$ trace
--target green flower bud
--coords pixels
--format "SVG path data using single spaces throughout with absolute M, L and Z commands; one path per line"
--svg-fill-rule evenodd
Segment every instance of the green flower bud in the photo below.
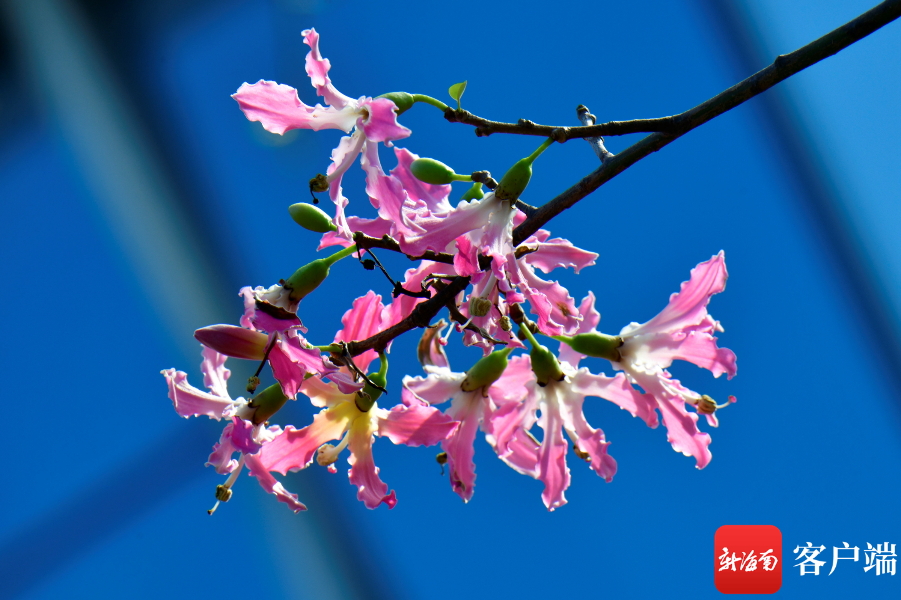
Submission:
M 390 92 L 377 97 L 380 98 L 385 98 L 391 100 L 397 107 L 396 115 L 399 115 L 411 108 L 415 101 L 413 95 L 405 92 Z
M 557 359 L 551 351 L 546 347 L 542 345 L 533 343 L 531 352 L 530 353 L 532 369 L 536 376 L 539 385 L 544 386 L 553 381 L 561 381 L 565 376 Z
M 255 409 L 252 418 L 252 422 L 256 425 L 266 422 L 284 406 L 288 399 L 282 390 L 280 384 L 276 383 L 268 387 L 256 396 L 250 399 L 248 406 Z
M 554 339 L 568 345 L 578 353 L 593 357 L 602 358 L 615 362 L 618 362 L 622 359 L 618 348 L 623 345 L 623 341 L 621 337 L 617 336 L 612 336 L 595 332 L 590 332 L 571 336 L 550 336 Z
M 527 157 L 516 162 L 504 175 L 495 191 L 495 196 L 501 200 L 515 200 L 519 198 L 529 183 L 532 173 L 532 161 L 531 157 Z
M 410 169 L 413 175 L 419 180 L 429 184 L 448 184 L 455 181 L 456 174 L 450 167 L 439 161 L 429 158 L 421 158 L 414 160 L 411 164 Z
M 508 364 L 508 357 L 514 348 L 506 348 L 506 349 L 494 352 L 476 362 L 473 366 L 466 374 L 466 376 L 461 385 L 463 391 L 469 392 L 488 387 L 500 378 Z
M 315 290 L 328 276 L 331 265 L 328 258 L 322 258 L 311 262 L 297 270 L 282 286 L 289 291 L 289 295 L 291 302 L 298 302 Z
M 289 206 L 289 212 L 293 220 L 302 227 L 310 231 L 320 233 L 324 233 L 330 231 L 336 231 L 337 227 L 333 224 L 327 214 L 317 207 L 307 203 L 297 203 Z

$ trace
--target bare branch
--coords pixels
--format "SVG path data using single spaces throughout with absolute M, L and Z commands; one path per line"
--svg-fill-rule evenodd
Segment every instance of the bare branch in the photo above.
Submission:
M 771 65 L 709 100 L 672 118 L 676 125 L 667 132 L 652 133 L 609 160 L 596 170 L 556 197 L 543 205 L 514 231 L 513 244 L 521 243 L 559 213 L 565 210 L 638 161 L 667 145 L 682 135 L 741 104 L 787 78 L 851 45 L 901 16 L 901 0 L 887 0 L 864 14 L 792 53 L 778 56 Z
M 636 133 L 667 132 L 675 128 L 674 116 L 650 119 L 623 121 L 615 121 L 587 126 L 575 127 L 565 127 L 540 125 L 521 118 L 517 124 L 492 121 L 477 116 L 467 111 L 448 108 L 445 112 L 445 117 L 448 121 L 474 125 L 476 135 L 480 137 L 498 133 L 552 137 L 560 144 L 570 139 L 606 136 L 615 136 Z
M 421 256 L 410 256 L 403 253 L 398 242 L 386 234 L 381 239 L 367 236 L 361 232 L 355 232 L 352 239 L 360 250 L 367 250 L 373 248 L 379 248 L 397 252 L 402 254 L 412 261 L 425 260 L 447 264 L 453 264 L 453 254 L 439 253 L 429 250 Z

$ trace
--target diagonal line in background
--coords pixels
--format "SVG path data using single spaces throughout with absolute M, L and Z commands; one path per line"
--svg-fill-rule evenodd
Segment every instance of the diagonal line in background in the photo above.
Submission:
M 873 353 L 882 364 L 881 369 L 896 398 L 901 398 L 901 330 L 898 315 L 877 269 L 861 241 L 861 233 L 855 229 L 845 201 L 804 125 L 802 120 L 784 88 L 776 86 L 751 101 L 760 113 L 766 135 L 773 141 L 772 146 L 787 177 L 796 186 L 805 211 L 837 271 L 836 277 L 844 283 L 843 288 L 866 336 L 877 350 Z M 700 0 L 701 7 L 706 10 L 723 47 L 735 67 L 737 77 L 744 77 L 770 64 L 776 57 L 767 55 L 741 3 L 730 0 Z M 895 402 L 895 419 L 901 419 L 901 403 Z

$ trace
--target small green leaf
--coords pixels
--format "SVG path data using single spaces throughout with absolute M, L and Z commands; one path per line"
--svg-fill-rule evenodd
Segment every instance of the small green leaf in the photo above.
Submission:
M 460 100 L 465 90 L 468 81 L 464 81 L 453 85 L 448 90 L 450 95 L 453 99 L 457 101 L 458 109 L 460 108 Z

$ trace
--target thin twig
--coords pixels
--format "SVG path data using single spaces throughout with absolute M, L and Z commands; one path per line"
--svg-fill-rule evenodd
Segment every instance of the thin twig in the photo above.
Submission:
M 498 133 L 552 137 L 560 144 L 570 139 L 604 136 L 605 135 L 614 136 L 638 133 L 664 132 L 675 128 L 674 117 L 668 117 L 623 121 L 614 121 L 589 126 L 567 127 L 540 125 L 521 118 L 518 123 L 497 122 L 479 117 L 465 110 L 457 110 L 448 108 L 445 112 L 445 117 L 448 121 L 474 125 L 476 135 L 480 137 Z
M 901 16 L 901 0 L 887 0 L 864 14 L 792 53 L 778 56 L 771 65 L 707 101 L 672 118 L 677 124 L 666 133 L 653 133 L 623 151 L 558 196 L 543 205 L 514 231 L 513 238 L 514 245 L 521 243 L 555 216 L 570 207 L 605 183 L 643 158 L 667 145 L 682 135 L 741 104 L 787 78 L 851 45 Z

